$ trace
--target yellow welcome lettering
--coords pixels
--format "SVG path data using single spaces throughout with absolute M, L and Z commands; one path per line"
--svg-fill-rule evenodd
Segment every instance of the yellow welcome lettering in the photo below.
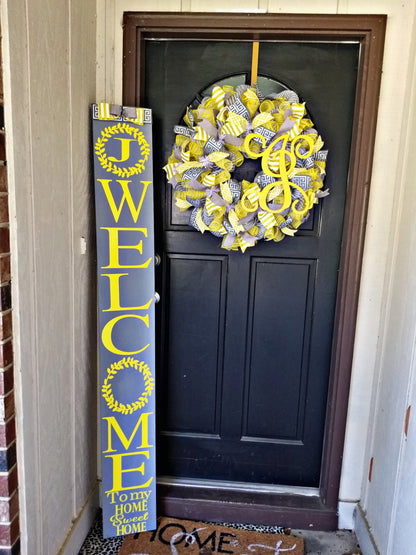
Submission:
M 139 216 L 144 198 L 148 187 L 151 181 L 140 181 L 143 185 L 143 190 L 137 207 L 135 206 L 129 187 L 130 180 L 116 180 L 121 186 L 123 193 L 121 200 L 118 207 L 117 206 L 112 192 L 110 187 L 111 179 L 98 179 L 102 186 L 110 208 L 116 223 L 118 222 L 124 204 L 126 201 L 134 222 L 136 223 Z
M 126 310 L 146 310 L 150 307 L 152 300 L 151 298 L 145 305 L 140 306 L 122 307 L 120 304 L 120 277 L 130 275 L 126 273 L 115 273 L 113 274 L 101 274 L 102 277 L 109 277 L 110 293 L 110 307 L 106 309 L 103 309 L 103 312 L 111 311 Z
M 140 443 L 136 449 L 149 448 L 153 446 L 149 444 L 149 418 L 154 412 L 143 412 L 138 419 L 134 429 L 130 437 L 127 438 L 120 426 L 118 422 L 114 416 L 108 417 L 104 417 L 103 420 L 106 420 L 108 425 L 107 432 L 107 449 L 103 453 L 115 452 L 116 450 L 112 448 L 112 431 L 114 431 L 126 451 L 129 449 L 139 429 L 141 430 L 140 439 Z
M 131 355 L 136 354 L 142 352 L 148 348 L 149 344 L 145 345 L 144 347 L 134 351 L 123 351 L 117 348 L 114 344 L 112 338 L 112 334 L 114 326 L 120 321 L 128 318 L 132 318 L 144 322 L 147 328 L 149 328 L 149 315 L 141 316 L 139 315 L 129 314 L 116 317 L 111 320 L 103 327 L 102 334 L 102 342 L 105 348 L 111 352 L 116 354 L 125 355 Z
M 101 268 L 109 268 L 113 269 L 120 268 L 147 268 L 151 262 L 151 258 L 150 258 L 141 264 L 135 265 L 131 264 L 121 265 L 119 261 L 119 251 L 122 249 L 127 250 L 131 249 L 136 250 L 142 255 L 143 242 L 141 239 L 136 245 L 119 245 L 120 238 L 119 234 L 122 232 L 136 231 L 142 233 L 147 238 L 147 228 L 129 228 L 107 227 L 102 227 L 99 229 L 108 230 L 109 252 L 109 262 L 108 266 L 104 266 Z
M 111 490 L 106 491 L 107 495 L 117 491 L 128 490 L 149 487 L 154 477 L 150 477 L 148 481 L 142 484 L 135 483 L 135 485 L 128 487 L 123 487 L 122 480 L 124 474 L 132 472 L 139 472 L 143 477 L 145 470 L 145 461 L 137 468 L 128 468 L 123 470 L 122 466 L 123 458 L 131 456 L 144 456 L 148 461 L 149 457 L 149 451 L 141 451 L 130 453 L 118 454 L 105 456 L 113 459 L 113 484 Z

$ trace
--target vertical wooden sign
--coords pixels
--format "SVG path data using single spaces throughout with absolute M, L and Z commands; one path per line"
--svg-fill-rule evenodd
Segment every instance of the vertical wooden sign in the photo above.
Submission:
M 104 538 L 155 529 L 156 525 L 155 431 L 154 290 L 154 254 L 151 109 L 130 108 L 102 103 L 92 105 L 93 126 L 97 245 L 100 380 L 101 406 L 102 494 Z

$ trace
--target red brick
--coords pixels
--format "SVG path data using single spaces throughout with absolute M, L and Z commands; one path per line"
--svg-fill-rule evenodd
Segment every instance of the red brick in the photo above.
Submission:
M 15 465 L 11 471 L 7 474 L 0 474 L 0 497 L 11 497 L 17 488 L 18 480 L 17 465 Z
M 7 421 L 10 417 L 14 415 L 15 408 L 14 399 L 14 393 L 12 392 L 4 397 L 0 397 L 0 407 L 4 402 L 4 420 Z
M 7 447 L 10 443 L 16 439 L 16 429 L 15 420 L 16 419 L 12 418 L 6 422 L 0 422 L 0 447 Z
M 10 309 L 11 309 L 11 283 L 7 283 L 0 286 L 0 312 L 4 312 Z
M 9 312 L 5 314 L 4 313 L 0 313 L 0 340 L 4 340 L 12 336 L 12 314 L 13 313 Z
M 0 161 L 6 161 L 6 139 L 4 133 L 5 132 L 1 133 L 0 134 Z
M 5 547 L 12 546 L 15 542 L 19 536 L 19 518 L 17 517 L 9 524 L 0 524 L 0 546 Z
M 10 251 L 9 230 L 8 226 L 4 226 L 6 227 L 0 227 L 0 253 L 9 253 Z
M 0 196 L 0 223 L 8 223 L 9 221 L 8 200 L 8 194 L 4 194 Z
M 0 369 L 0 395 L 6 395 L 13 390 L 14 385 L 13 366 L 11 366 L 6 370 Z
M 1 257 L 0 258 L 0 283 L 4 283 L 9 282 L 11 278 L 10 263 L 10 255 L 8 254 Z
M 10 497 L 12 498 L 0 499 L 0 523 L 3 524 L 11 523 L 13 519 L 18 513 L 19 505 L 17 491 Z
M 8 190 L 7 171 L 7 167 L 3 165 L 0 165 L 0 192 L 7 192 Z
M 0 345 L 0 368 L 4 368 L 10 365 L 13 360 L 13 349 L 12 342 L 13 341 L 9 340 L 4 343 Z
M 14 370 L 13 366 L 8 367 L 10 368 L 5 369 L 3 377 L 3 381 L 4 395 L 6 395 L 14 389 Z
M 0 420 L 7 421 L 14 415 L 15 408 L 14 401 L 14 392 L 12 391 L 4 396 L 0 396 Z M 0 470 L 1 472 L 1 467 Z

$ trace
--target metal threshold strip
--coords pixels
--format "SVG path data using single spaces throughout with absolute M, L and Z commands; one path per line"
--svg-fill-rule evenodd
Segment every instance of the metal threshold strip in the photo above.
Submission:
M 159 476 L 156 484 L 164 486 L 178 486 L 205 489 L 211 489 L 231 491 L 248 492 L 275 494 L 298 495 L 312 497 L 319 497 L 319 488 L 280 485 L 257 483 L 235 482 L 229 482 L 218 480 L 206 480 L 186 478 L 177 478 L 166 476 Z

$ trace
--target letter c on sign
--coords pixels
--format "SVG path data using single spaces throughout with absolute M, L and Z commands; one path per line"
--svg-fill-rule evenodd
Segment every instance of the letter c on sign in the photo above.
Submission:
M 131 355 L 139 353 L 143 351 L 149 347 L 149 344 L 140 349 L 133 351 L 123 351 L 117 348 L 114 344 L 112 338 L 112 332 L 115 325 L 121 320 L 128 318 L 134 318 L 144 322 L 147 328 L 149 328 L 149 315 L 142 316 L 130 314 L 126 315 L 122 315 L 114 318 L 107 323 L 104 327 L 102 331 L 102 342 L 105 347 L 111 352 L 116 354 L 125 355 Z

